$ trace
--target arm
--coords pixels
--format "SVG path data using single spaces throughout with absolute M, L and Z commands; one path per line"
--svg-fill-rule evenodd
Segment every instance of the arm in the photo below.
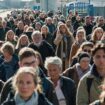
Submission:
M 76 105 L 89 105 L 88 98 L 87 86 L 86 82 L 87 78 L 85 77 L 83 77 L 80 81 L 78 85 L 76 97 Z

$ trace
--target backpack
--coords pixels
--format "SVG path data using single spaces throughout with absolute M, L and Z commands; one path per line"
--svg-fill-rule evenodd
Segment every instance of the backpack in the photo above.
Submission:
M 87 78 L 87 82 L 86 80 L 87 87 L 88 97 L 89 104 L 90 102 L 90 91 L 93 79 L 94 78 Z

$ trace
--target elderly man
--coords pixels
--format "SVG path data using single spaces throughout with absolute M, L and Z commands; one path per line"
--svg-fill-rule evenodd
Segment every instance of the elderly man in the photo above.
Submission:
M 31 48 L 37 51 L 41 54 L 43 61 L 45 61 L 45 58 L 50 56 L 54 56 L 55 54 L 53 47 L 47 42 L 44 40 L 43 41 L 42 35 L 40 31 L 34 31 L 32 34 L 32 40 L 33 42 L 28 46 Z
M 56 96 L 57 96 L 58 104 L 59 105 L 75 105 L 75 95 L 76 91 L 74 82 L 72 82 L 74 81 L 66 77 L 60 75 L 62 71 L 62 60 L 59 58 L 55 56 L 56 57 L 50 57 L 46 59 L 45 63 L 45 67 L 48 71 L 49 79 L 53 82 L 55 90 Z

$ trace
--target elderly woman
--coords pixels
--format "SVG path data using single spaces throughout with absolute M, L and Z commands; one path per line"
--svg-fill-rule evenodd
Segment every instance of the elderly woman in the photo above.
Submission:
M 30 67 L 21 67 L 18 71 L 14 77 L 12 85 L 13 85 L 13 87 L 15 90 L 16 91 L 13 99 L 5 101 L 2 105 L 52 105 L 44 96 L 41 92 L 41 88 L 40 87 L 37 73 L 36 73 L 34 68 Z
M 45 63 L 45 67 L 48 71 L 49 79 L 53 82 L 56 94 L 57 99 L 58 101 L 58 105 L 75 105 L 75 91 L 76 93 L 75 88 L 75 86 L 74 82 L 70 79 L 60 75 L 62 71 L 62 62 L 60 58 L 55 56 L 56 57 L 50 57 L 46 59 Z

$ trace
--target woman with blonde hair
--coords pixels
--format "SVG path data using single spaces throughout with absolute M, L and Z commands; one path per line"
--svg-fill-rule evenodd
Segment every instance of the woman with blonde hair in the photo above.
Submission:
M 45 97 L 41 91 L 41 88 L 39 84 L 39 79 L 37 78 L 39 78 L 37 73 L 35 69 L 36 68 L 28 67 L 21 67 L 17 72 L 15 76 L 14 77 L 12 85 L 15 91 L 15 95 L 14 95 L 13 99 L 8 99 L 1 105 L 52 105 Z
M 95 44 L 101 40 L 101 36 L 102 37 L 104 32 L 102 28 L 101 27 L 97 27 L 93 32 L 91 37 L 91 41 Z
M 27 47 L 29 44 L 30 43 L 29 40 L 28 36 L 26 34 L 22 34 L 19 38 L 17 42 L 17 44 L 15 48 L 16 49 L 16 53 L 18 53 L 20 50 L 21 49 L 24 47 Z
M 18 38 L 12 30 L 8 30 L 10 31 L 7 31 L 5 38 L 6 43 L 7 41 L 11 42 L 14 46 L 16 45 L 17 41 Z
M 54 43 L 57 47 L 56 48 L 56 55 L 60 57 L 63 61 L 63 70 L 68 67 L 69 59 L 68 60 L 70 52 L 72 44 L 73 44 L 74 38 L 72 34 L 67 27 L 66 24 L 62 23 L 60 23 L 57 30 L 56 36 L 54 42 Z

